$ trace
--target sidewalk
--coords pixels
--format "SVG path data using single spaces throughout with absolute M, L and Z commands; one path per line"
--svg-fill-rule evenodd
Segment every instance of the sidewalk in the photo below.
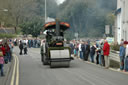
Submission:
M 5 84 L 8 79 L 8 77 L 10 69 L 12 62 L 8 62 L 8 64 L 4 64 L 4 72 L 5 76 L 3 77 L 0 76 L 0 85 L 5 85 Z M 12 59 L 12 61 L 13 61 L 13 60 Z
M 128 72 L 124 72 L 119 70 L 119 68 L 116 67 L 109 67 L 109 69 L 116 72 L 120 72 L 120 73 L 123 73 L 128 75 Z M 119 59 L 117 58 L 118 56 L 115 56 L 113 57 L 113 56 L 111 56 L 112 58 L 110 58 L 119 63 Z M 99 66 L 99 67 L 104 67 L 96 64 L 96 63 L 91 63 L 90 61 L 84 61 L 85 62 L 93 65 L 92 65 Z M 79 58 L 79 57 L 76 57 L 76 56 L 71 55 L 74 59 L 78 59 L 78 60 L 83 61 L 82 59 Z M 116 58 L 115 58 L 116 57 Z

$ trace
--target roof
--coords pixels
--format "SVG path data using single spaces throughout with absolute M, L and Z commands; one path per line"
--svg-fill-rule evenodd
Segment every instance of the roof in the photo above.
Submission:
M 52 29 L 56 29 L 56 22 L 54 21 L 55 22 L 50 22 L 45 24 L 43 27 L 43 31 L 46 30 Z M 68 23 L 64 22 L 60 22 L 60 29 L 65 30 L 67 30 L 70 26 Z

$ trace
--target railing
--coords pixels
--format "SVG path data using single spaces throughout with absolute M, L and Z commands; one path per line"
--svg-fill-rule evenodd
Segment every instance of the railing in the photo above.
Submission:
M 111 57 L 109 59 L 110 63 L 110 67 L 117 68 L 121 67 L 120 66 L 120 61 L 119 52 L 117 51 L 111 51 L 109 56 Z
M 111 51 L 109 56 L 111 57 L 109 58 L 118 62 L 120 62 L 119 52 L 117 51 Z

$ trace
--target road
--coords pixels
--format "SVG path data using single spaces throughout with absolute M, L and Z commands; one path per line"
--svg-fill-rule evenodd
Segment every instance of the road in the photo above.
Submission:
M 19 50 L 16 46 L 14 49 L 15 54 L 18 56 L 19 60 L 19 85 L 128 85 L 128 75 L 123 73 L 117 72 L 107 69 L 102 68 L 102 67 L 87 63 L 87 62 L 82 61 L 78 59 L 71 61 L 71 66 L 68 68 L 50 68 L 50 67 L 46 65 L 47 66 L 42 65 L 40 57 L 40 49 L 38 48 L 32 48 L 28 49 L 28 55 L 19 55 Z

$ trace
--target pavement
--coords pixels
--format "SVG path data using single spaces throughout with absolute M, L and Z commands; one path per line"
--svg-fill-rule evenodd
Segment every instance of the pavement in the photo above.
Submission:
M 6 84 L 9 79 L 8 80 L 9 76 L 9 75 L 11 71 L 12 64 L 13 60 L 12 62 L 8 62 L 8 64 L 4 64 L 4 75 L 6 75 L 2 77 L 1 75 L 0 78 L 0 85 L 6 85 Z

